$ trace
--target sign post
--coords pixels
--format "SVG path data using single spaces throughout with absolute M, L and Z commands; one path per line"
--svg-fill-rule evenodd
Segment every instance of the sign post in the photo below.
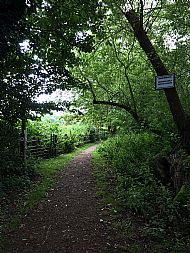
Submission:
M 156 90 L 164 89 L 173 88 L 175 87 L 175 74 L 171 74 L 169 75 L 156 76 L 155 79 L 155 86 Z

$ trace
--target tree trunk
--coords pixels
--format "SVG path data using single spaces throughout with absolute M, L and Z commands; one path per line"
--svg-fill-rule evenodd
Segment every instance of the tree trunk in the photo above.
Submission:
M 152 65 L 154 69 L 158 76 L 167 75 L 169 74 L 165 66 L 156 51 L 152 44 L 143 27 L 138 16 L 137 15 L 133 10 L 131 10 L 127 12 L 126 11 L 125 15 L 133 29 L 134 34 L 137 39 L 138 40 L 141 47 L 143 49 Z M 182 142 L 185 149 L 189 152 L 190 152 L 190 136 L 189 132 L 190 126 L 190 121 L 188 120 L 184 111 L 177 92 L 175 88 L 170 88 L 168 89 L 164 89 L 165 94 L 175 123 L 182 138 Z

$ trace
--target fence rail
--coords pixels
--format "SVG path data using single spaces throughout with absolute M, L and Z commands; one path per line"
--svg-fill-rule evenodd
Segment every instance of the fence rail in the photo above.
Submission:
M 45 140 L 43 141 L 38 138 L 39 139 L 32 139 L 27 141 L 27 146 L 26 148 L 27 152 L 27 156 L 37 157 L 48 158 L 55 156 L 56 156 L 57 150 L 57 135 L 52 134 L 49 140 Z
M 51 134 L 49 138 L 50 139 L 42 140 L 39 138 L 34 138 L 34 137 L 29 140 L 26 141 L 26 143 L 22 143 L 25 142 L 21 140 L 20 145 L 20 152 L 22 155 L 23 151 L 23 147 L 25 144 L 26 156 L 26 157 L 45 158 L 49 158 L 54 157 L 61 154 L 70 152 L 76 147 L 98 140 L 105 139 L 107 138 L 107 134 L 105 132 L 101 132 L 96 136 L 82 136 L 81 138 L 77 138 L 77 140 L 71 136 L 70 137 L 65 134 L 64 136 L 59 136 L 55 134 Z

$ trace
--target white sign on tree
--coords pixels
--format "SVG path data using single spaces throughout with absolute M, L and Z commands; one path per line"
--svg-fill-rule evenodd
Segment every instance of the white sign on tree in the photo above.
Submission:
M 175 74 L 169 74 L 171 75 L 156 76 L 155 81 L 155 86 L 157 90 L 161 89 L 174 88 L 175 86 Z

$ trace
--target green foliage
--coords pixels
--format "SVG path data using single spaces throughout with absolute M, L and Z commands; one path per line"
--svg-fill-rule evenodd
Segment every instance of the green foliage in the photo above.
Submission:
M 28 149 L 27 154 L 27 166 L 24 166 L 24 162 L 20 155 L 19 151 L 20 139 L 20 133 L 19 125 L 12 125 L 8 122 L 4 120 L 0 120 L 0 127 L 1 130 L 0 135 L 0 140 L 1 144 L 0 149 L 0 197 L 3 197 L 7 191 L 17 190 L 28 187 L 36 175 L 34 171 L 34 164 L 35 164 L 32 154 L 31 157 Z M 56 119 L 44 117 L 42 121 L 38 120 L 34 121 L 28 120 L 28 125 L 27 130 L 28 134 L 27 138 L 30 142 L 30 146 L 33 140 L 39 140 L 39 146 L 45 149 L 50 150 L 50 146 L 53 149 L 51 141 L 51 135 L 53 134 L 57 135 L 56 152 L 51 154 L 46 155 L 49 157 L 56 155 L 68 153 L 72 152 L 75 148 L 83 145 L 90 142 L 97 140 L 97 135 L 96 130 L 87 125 L 77 123 L 74 125 L 67 125 L 63 124 L 63 120 Z
M 170 150 L 171 146 L 169 146 L 170 138 L 165 137 L 166 142 L 150 133 L 144 132 L 136 133 L 132 132 L 122 136 L 120 135 L 110 139 L 103 143 L 94 154 L 95 164 L 96 168 L 95 173 L 99 188 L 105 200 L 117 212 L 124 211 L 128 213 L 131 211 L 136 213 L 146 221 L 146 225 L 140 228 L 140 232 L 141 236 L 151 238 L 157 238 L 156 240 L 160 241 L 161 245 L 152 245 L 156 253 L 158 249 L 170 248 L 170 252 L 179 252 L 183 250 L 188 253 L 189 247 L 189 217 L 183 214 L 188 210 L 180 210 L 179 205 L 173 199 L 173 193 L 159 182 L 156 178 L 152 162 L 156 154 L 160 153 L 164 153 Z M 128 226 L 129 220 L 125 221 L 119 220 L 122 225 L 128 231 Z M 139 232 L 133 227 L 130 235 L 136 237 Z M 188 207 L 187 197 L 185 193 L 186 203 Z M 118 222 L 117 217 L 114 224 Z M 184 195 L 182 194 L 183 199 Z
M 30 183 L 31 179 L 34 175 L 34 172 L 30 164 L 28 164 L 27 168 L 24 167 L 23 162 L 19 154 L 19 132 L 16 125 L 12 125 L 6 121 L 1 120 L 0 123 L 0 144 L 1 142 L 0 149 L 0 197 L 2 197 L 7 190 L 13 190 L 25 187 L 26 186 Z
M 80 122 L 70 125 L 66 125 L 61 118 L 55 120 L 51 120 L 51 118 L 45 117 L 40 121 L 29 121 L 28 124 L 28 139 L 34 138 L 38 139 L 38 138 L 42 141 L 43 145 L 47 146 L 50 145 L 50 138 L 51 134 L 56 134 L 58 139 L 57 142 L 57 148 L 59 151 L 59 153 L 68 153 L 75 149 L 75 147 L 77 147 L 89 142 L 93 142 L 97 140 L 99 138 L 96 129 L 87 124 L 83 124 Z
M 102 173 L 104 180 L 102 184 L 108 184 L 107 188 L 109 193 L 111 192 L 115 200 L 113 203 L 119 200 L 120 204 L 127 213 L 130 209 L 131 210 L 145 219 L 147 223 L 146 227 L 144 229 L 144 233 L 159 238 L 170 235 L 175 240 L 181 241 L 182 238 L 188 242 L 189 229 L 188 228 L 189 221 L 188 216 L 184 217 L 183 210 L 181 213 L 179 206 L 176 201 L 173 200 L 173 193 L 166 187 L 161 184 L 156 177 L 152 162 L 156 154 L 166 152 L 166 143 L 168 147 L 167 151 L 171 149 L 171 145 L 169 148 L 169 141 L 164 141 L 159 137 L 147 132 L 136 133 L 132 132 L 124 135 L 119 135 L 107 140 L 101 145 L 99 147 L 94 156 L 98 157 L 96 161 L 96 165 L 100 164 L 99 171 L 95 174 Z M 110 176 L 112 178 L 111 185 L 111 190 L 109 187 Z M 185 193 L 186 204 L 187 206 L 187 197 Z M 189 190 L 184 192 L 189 194 Z
M 123 11 L 122 1 L 106 1 L 106 5 L 101 7 L 104 13 L 102 23 L 102 33 L 95 37 L 95 50 L 89 53 L 75 52 L 80 62 L 80 68 L 76 67 L 72 69 L 73 76 L 79 79 L 83 84 L 82 105 L 88 109 L 93 117 L 99 119 L 107 116 L 112 109 L 114 117 L 117 117 L 117 111 L 114 109 L 113 102 L 118 105 L 117 108 L 121 110 L 120 117 L 121 121 L 135 119 L 137 123 L 147 122 L 146 126 L 152 129 L 158 130 L 162 133 L 171 132 L 176 132 L 175 126 L 164 96 L 164 92 L 154 90 L 154 81 L 155 73 L 146 59 L 145 55 L 139 45 L 134 38 L 134 34 L 130 32 L 130 28 Z M 184 1 L 168 1 L 160 2 L 150 1 L 145 3 L 143 16 L 144 28 L 158 53 L 169 72 L 176 73 L 176 77 L 177 83 L 176 87 L 185 109 L 189 112 L 189 101 L 188 97 L 189 91 L 189 68 L 188 53 L 189 49 L 188 30 L 189 18 L 187 14 L 187 5 L 189 4 Z M 130 1 L 130 8 L 139 13 L 139 9 L 138 1 Z M 96 109 L 92 108 L 92 100 L 102 102 L 102 106 L 96 105 Z M 127 107 L 127 118 L 121 104 Z
M 1 59 L 7 56 L 7 54 L 11 52 L 15 48 L 18 37 L 17 36 L 19 32 L 20 34 L 21 25 L 21 21 L 19 24 L 19 21 L 23 19 L 25 15 L 25 12 L 27 8 L 26 4 L 24 0 L 19 0 L 16 2 L 13 0 L 9 0 L 11 1 L 0 1 L 0 17 L 1 15 L 0 24 L 0 31 L 1 35 L 0 42 L 1 46 L 0 51 L 0 55 Z
M 97 9 L 97 1 L 95 0 L 89 2 L 83 1 L 43 1 L 39 0 L 31 1 L 18 0 L 17 2 L 11 0 L 0 2 L 0 29 L 1 35 L 0 42 L 1 46 L 0 51 L 0 110 L 1 114 L 0 117 L 12 122 L 22 118 L 23 116 L 32 117 L 31 110 L 42 113 L 52 107 L 44 104 L 40 105 L 34 102 L 34 96 L 44 93 L 48 94 L 52 92 L 57 88 L 65 89 L 67 85 L 69 90 L 73 86 L 77 86 L 78 82 L 71 75 L 68 70 L 68 66 L 76 63 L 75 56 L 73 52 L 73 48 L 78 48 L 83 51 L 87 52 L 92 50 L 92 37 L 87 31 L 90 27 L 92 31 L 99 21 L 99 17 Z
M 86 111 L 85 120 L 89 122 L 88 126 L 75 121 L 75 125 L 67 125 L 58 120 L 28 121 L 28 138 L 39 138 L 43 143 L 43 147 L 50 147 L 50 134 L 58 135 L 58 141 L 57 145 L 61 153 L 71 152 L 76 146 L 99 139 L 99 131 L 103 125 L 107 129 L 119 130 L 121 135 L 111 139 L 104 143 L 98 151 L 113 169 L 117 198 L 127 203 L 127 207 L 142 215 L 156 226 L 150 231 L 159 231 L 168 224 L 172 227 L 179 217 L 177 208 L 173 201 L 171 192 L 160 184 L 155 178 L 152 162 L 155 155 L 161 152 L 166 153 L 171 150 L 171 142 L 176 139 L 176 130 L 163 93 L 154 90 L 154 78 L 155 74 L 131 31 L 129 24 L 123 12 L 123 1 L 84 1 L 75 0 L 62 1 L 55 0 L 39 1 L 16 1 L 10 0 L 0 2 L 0 12 L 1 16 L 0 27 L 1 34 L 0 45 L 0 118 L 5 120 L 0 122 L 0 189 L 9 188 L 28 185 L 33 172 L 29 165 L 26 171 L 18 154 L 19 134 L 16 127 L 11 124 L 24 116 L 31 117 L 31 108 L 35 111 L 41 111 L 33 101 L 34 96 L 43 92 L 50 93 L 57 88 L 80 89 L 80 96 L 77 105 Z M 190 21 L 188 13 L 188 1 L 147 1 L 143 14 L 144 28 L 169 71 L 177 74 L 177 89 L 184 106 L 185 110 L 189 110 L 189 33 Z M 158 130 L 162 133 L 162 138 L 145 132 L 125 134 L 126 130 L 144 130 L 147 126 L 151 129 Z M 139 1 L 130 1 L 129 7 L 139 13 Z M 92 106 L 92 100 L 98 100 L 111 103 L 102 105 Z M 19 42 L 28 42 L 28 49 L 22 51 Z M 189 157 L 183 163 L 189 170 Z M 187 192 L 183 190 L 178 197 L 183 198 Z M 189 210 L 190 202 L 187 198 L 186 204 Z M 113 106 L 113 102 L 121 106 Z M 172 48 L 170 43 L 174 39 Z M 38 197 L 38 190 L 34 195 Z M 43 187 L 39 192 L 43 192 Z
M 177 194 L 174 199 L 174 202 L 180 204 L 180 206 L 186 206 L 190 197 L 190 186 L 188 185 L 183 185 L 180 190 Z
M 6 193 L 6 191 L 10 191 L 22 189 L 28 187 L 30 185 L 31 181 L 30 177 L 27 175 L 11 175 L 8 177 L 3 178 L 2 183 L 3 187 L 2 185 L 2 191 L 3 189 Z
M 153 170 L 151 167 L 151 162 L 154 156 L 162 150 L 165 147 L 160 139 L 149 133 L 143 132 L 141 133 L 133 133 L 127 134 L 123 136 L 117 136 L 107 141 L 99 148 L 99 152 L 108 160 L 114 171 L 117 176 L 117 186 L 116 186 L 119 196 L 127 201 L 127 205 L 131 208 L 142 214 L 148 218 L 157 216 L 161 212 L 163 213 L 167 211 L 167 207 L 165 210 L 163 205 L 166 200 L 161 198 L 171 198 L 170 194 L 164 187 L 160 187 L 159 183 L 155 179 L 155 175 Z M 162 200 L 162 204 L 161 202 L 150 203 L 150 200 L 154 201 L 155 200 L 154 196 L 156 195 Z M 172 204 L 172 198 L 171 201 Z

